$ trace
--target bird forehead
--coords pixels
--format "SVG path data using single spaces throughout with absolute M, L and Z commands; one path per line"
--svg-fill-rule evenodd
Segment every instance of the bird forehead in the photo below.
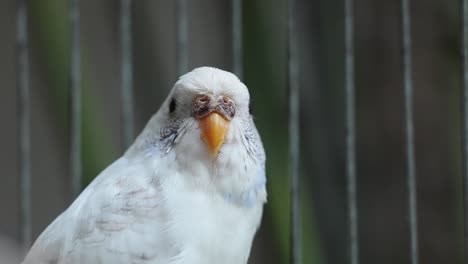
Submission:
M 229 97 L 238 103 L 248 103 L 250 96 L 247 87 L 233 74 L 219 69 L 208 67 L 201 67 L 203 68 L 198 68 L 182 76 L 176 84 L 174 88 L 175 89 L 174 93 L 181 98 L 186 97 L 192 98 L 200 94 L 210 94 L 216 97 L 221 95 Z

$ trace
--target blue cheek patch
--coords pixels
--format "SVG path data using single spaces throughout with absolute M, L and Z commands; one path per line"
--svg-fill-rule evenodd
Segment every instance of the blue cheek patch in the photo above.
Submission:
M 253 207 L 253 206 L 255 203 L 257 195 L 256 196 L 257 191 L 252 189 L 244 193 L 243 198 L 241 204 L 242 205 L 249 208 Z
M 265 169 L 262 164 L 257 171 L 256 178 L 254 184 L 250 188 L 245 191 L 238 194 L 234 194 L 230 192 L 223 195 L 225 200 L 231 203 L 237 204 L 243 207 L 251 208 L 255 205 L 258 198 L 258 193 L 262 191 L 265 187 L 266 181 L 266 176 Z
M 161 154 L 161 147 L 159 143 L 155 142 L 153 143 L 152 143 L 145 149 L 145 153 L 147 157 L 151 157 L 158 156 Z
M 254 186 L 257 188 L 259 188 L 263 187 L 266 183 L 266 177 L 265 166 L 262 164 L 257 170 L 257 180 Z

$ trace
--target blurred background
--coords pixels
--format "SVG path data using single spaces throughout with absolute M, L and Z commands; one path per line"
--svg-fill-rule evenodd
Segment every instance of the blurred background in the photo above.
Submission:
M 399 0 L 355 0 L 356 51 L 357 165 L 360 249 L 361 263 L 410 263 L 404 132 L 403 97 L 400 51 Z M 461 147 L 461 105 L 458 9 L 458 1 L 430 0 L 413 0 L 411 6 L 412 30 L 417 189 L 420 263 L 463 263 Z M 348 263 L 347 247 L 344 106 L 344 16 L 342 0 L 298 0 L 297 18 L 300 50 L 301 193 L 303 256 L 304 263 Z M 268 202 L 261 227 L 255 241 L 250 263 L 288 263 L 289 214 L 287 60 L 287 0 L 257 0 L 243 2 L 243 38 L 244 80 L 253 97 L 255 119 L 267 152 Z M 67 0 L 29 0 L 30 76 L 32 119 L 32 218 L 34 239 L 72 200 L 69 171 L 68 98 L 70 63 L 70 33 Z M 83 165 L 85 184 L 123 153 L 121 138 L 119 0 L 81 0 L 81 24 L 83 108 Z M 0 263 L 19 263 L 22 258 L 18 240 L 19 220 L 17 88 L 15 47 L 16 17 L 16 0 L 0 0 L 0 146 Z M 135 121 L 136 131 L 140 131 L 152 114 L 156 111 L 176 80 L 176 21 L 174 1 L 154 0 L 137 0 L 133 7 L 133 33 Z M 189 68 L 208 65 L 232 71 L 231 1 L 193 0 L 189 2 Z

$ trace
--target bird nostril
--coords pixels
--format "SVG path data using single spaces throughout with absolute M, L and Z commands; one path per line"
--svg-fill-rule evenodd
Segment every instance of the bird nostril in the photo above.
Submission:
M 204 104 L 209 102 L 210 101 L 208 96 L 206 95 L 201 95 L 203 96 L 199 96 L 196 100 L 199 104 L 200 103 Z
M 195 99 L 193 102 L 193 106 L 195 109 L 199 109 L 199 108 L 208 106 L 210 102 L 210 100 L 209 96 L 205 95 L 201 95 L 196 98 Z
M 226 96 L 222 96 L 218 99 L 218 103 L 217 110 L 223 114 L 226 117 L 230 119 L 232 119 L 235 115 L 235 110 L 234 103 L 232 99 Z
M 194 101 L 193 100 L 192 112 L 194 115 L 195 116 L 199 118 L 205 115 L 210 112 L 210 103 L 211 99 L 210 99 L 209 95 L 198 95 L 200 96 L 196 97 Z
M 224 105 L 231 105 L 232 103 L 232 101 L 227 97 L 222 97 L 222 100 L 221 100 Z

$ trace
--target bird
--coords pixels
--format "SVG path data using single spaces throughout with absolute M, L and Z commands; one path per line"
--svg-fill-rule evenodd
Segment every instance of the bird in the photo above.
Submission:
M 217 68 L 204 66 L 192 70 L 179 78 L 160 107 L 124 154 L 101 172 L 81 193 L 38 237 L 24 259 L 23 264 L 129 263 L 148 264 L 244 264 L 248 262 L 253 240 L 260 225 L 264 205 L 267 200 L 265 162 L 265 151 L 251 112 L 251 102 L 248 88 L 234 74 Z

